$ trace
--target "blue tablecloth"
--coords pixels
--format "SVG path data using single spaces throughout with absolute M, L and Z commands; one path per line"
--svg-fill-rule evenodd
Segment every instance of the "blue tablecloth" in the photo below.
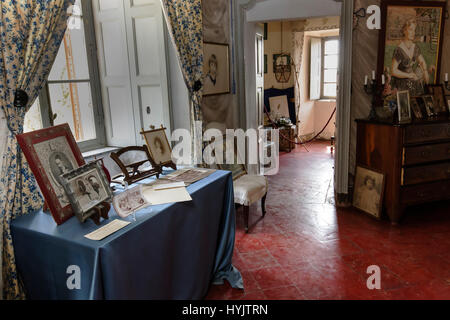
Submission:
M 187 188 L 194 201 L 167 205 L 151 206 L 136 213 L 136 223 L 131 216 L 127 220 L 133 223 L 102 241 L 88 240 L 83 236 L 99 228 L 90 220 L 83 225 L 74 217 L 64 224 L 57 227 L 50 214 L 39 212 L 16 219 L 12 224 L 12 233 L 18 269 L 23 279 L 28 299 L 201 299 L 205 297 L 212 282 L 220 283 L 227 279 L 233 287 L 243 288 L 242 278 L 238 270 L 231 265 L 235 236 L 235 213 L 232 176 L 230 172 L 219 171 Z M 81 273 L 81 290 L 68 290 L 67 281 L 71 274 L 67 273 L 68 266 L 79 266 Z M 103 221 L 102 225 L 119 218 L 112 208 L 109 221 Z

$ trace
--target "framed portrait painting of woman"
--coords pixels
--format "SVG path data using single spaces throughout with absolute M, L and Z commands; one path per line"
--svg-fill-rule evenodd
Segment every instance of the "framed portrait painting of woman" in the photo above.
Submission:
M 445 2 L 431 1 L 404 1 L 386 0 L 381 2 L 382 18 L 382 24 L 380 32 L 378 62 L 378 74 L 380 78 L 383 73 L 387 79 L 384 90 L 386 100 L 390 100 L 396 97 L 398 91 L 408 90 L 412 96 L 422 96 L 426 91 L 426 86 L 437 83 L 439 79 L 445 15 Z

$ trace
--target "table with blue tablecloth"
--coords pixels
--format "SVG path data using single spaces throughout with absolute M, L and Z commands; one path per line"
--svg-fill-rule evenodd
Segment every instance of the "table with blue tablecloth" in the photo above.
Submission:
M 188 189 L 193 201 L 148 207 L 137 212 L 135 218 L 131 216 L 126 219 L 132 223 L 123 229 L 101 241 L 88 240 L 85 236 L 98 228 L 91 219 L 82 225 L 75 217 L 58 227 L 49 214 L 41 211 L 14 220 L 11 227 L 18 269 L 24 284 L 28 299 L 200 299 L 205 298 L 211 283 L 220 283 L 227 279 L 234 288 L 243 288 L 241 273 L 231 265 L 235 236 L 235 212 L 232 177 L 230 172 L 217 171 L 208 177 L 189 186 Z M 102 221 L 102 226 L 115 219 L 120 219 L 111 208 L 109 220 Z M 73 288 L 78 269 L 80 277 L 80 289 Z

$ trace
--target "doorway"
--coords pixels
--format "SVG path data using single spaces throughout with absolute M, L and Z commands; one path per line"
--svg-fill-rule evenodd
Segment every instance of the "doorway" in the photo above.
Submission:
M 242 112 L 240 120 L 242 128 L 257 128 L 260 124 L 259 110 L 257 106 L 256 83 L 255 60 L 256 42 L 254 41 L 257 27 L 264 23 L 269 23 L 275 21 L 295 21 L 311 19 L 326 20 L 326 17 L 339 17 L 339 26 L 334 29 L 339 29 L 339 56 L 338 73 L 336 81 L 336 117 L 330 121 L 336 124 L 335 159 L 335 192 L 339 195 L 346 195 L 348 191 L 348 181 L 350 126 L 351 71 L 352 51 L 353 3 L 349 1 L 338 2 L 331 0 L 304 1 L 272 0 L 259 1 L 251 0 L 237 0 L 234 10 L 236 28 L 235 32 L 237 45 L 236 55 L 238 84 L 237 91 L 241 105 L 245 105 L 246 112 Z M 267 64 L 272 63 L 267 56 Z M 312 29 L 306 31 L 318 31 Z

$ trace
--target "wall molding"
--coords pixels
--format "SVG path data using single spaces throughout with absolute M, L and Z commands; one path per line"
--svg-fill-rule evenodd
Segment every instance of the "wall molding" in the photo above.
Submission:
M 351 119 L 351 99 L 352 77 L 352 59 L 353 25 L 353 11 L 354 5 L 353 1 L 345 1 L 342 3 L 340 37 L 343 44 L 340 47 L 340 70 L 339 93 L 337 106 L 336 125 L 336 138 L 335 173 L 335 190 L 337 194 L 348 194 L 349 180 L 349 166 Z

